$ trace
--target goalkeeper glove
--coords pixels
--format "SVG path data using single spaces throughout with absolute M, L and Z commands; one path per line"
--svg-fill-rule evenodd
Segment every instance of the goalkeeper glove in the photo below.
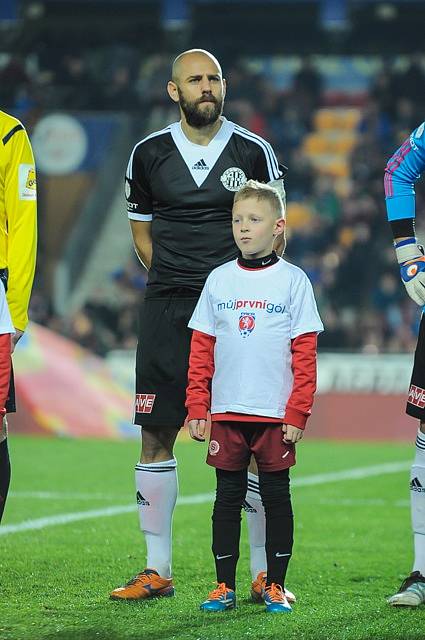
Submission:
M 416 238 L 412 237 L 395 243 L 395 249 L 400 269 L 401 279 L 406 289 L 409 296 L 420 306 L 425 305 L 425 261 L 424 250 L 422 246 L 418 244 Z

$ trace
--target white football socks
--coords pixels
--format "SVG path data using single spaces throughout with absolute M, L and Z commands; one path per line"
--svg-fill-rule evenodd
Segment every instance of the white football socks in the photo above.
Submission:
M 415 458 L 411 470 L 410 486 L 411 492 L 411 511 L 412 525 L 414 536 L 414 562 L 412 571 L 420 571 L 423 576 L 425 576 L 425 434 L 418 430 L 416 441 L 416 445 Z
M 248 471 L 248 487 L 246 496 L 246 500 L 243 506 L 246 512 L 248 528 L 250 549 L 250 567 L 253 581 L 257 576 L 259 572 L 266 571 L 267 565 L 265 546 L 265 513 L 260 494 L 258 476 Z
M 140 524 L 141 529 L 145 536 L 147 548 L 147 558 L 146 567 L 156 570 L 162 578 L 171 578 L 172 538 L 172 519 L 178 491 L 177 462 L 173 457 L 171 460 L 148 464 L 138 463 L 135 468 L 135 478 Z

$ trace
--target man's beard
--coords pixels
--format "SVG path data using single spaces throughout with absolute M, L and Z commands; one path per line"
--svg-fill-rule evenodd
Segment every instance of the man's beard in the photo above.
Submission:
M 215 123 L 222 113 L 223 107 L 223 99 L 218 100 L 212 95 L 207 98 L 210 101 L 207 108 L 200 107 L 201 103 L 206 101 L 206 96 L 194 102 L 187 102 L 179 88 L 178 87 L 179 103 L 181 108 L 189 125 L 195 128 L 201 128 Z

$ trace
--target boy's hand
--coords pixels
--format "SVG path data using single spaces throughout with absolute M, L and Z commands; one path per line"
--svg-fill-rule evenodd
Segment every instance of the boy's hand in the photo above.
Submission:
M 295 443 L 301 440 L 304 434 L 303 430 L 292 425 L 286 424 L 282 424 L 283 441 L 286 443 Z
M 197 441 L 204 442 L 205 440 L 206 420 L 202 419 L 201 420 L 193 419 L 188 422 L 189 432 L 191 438 Z

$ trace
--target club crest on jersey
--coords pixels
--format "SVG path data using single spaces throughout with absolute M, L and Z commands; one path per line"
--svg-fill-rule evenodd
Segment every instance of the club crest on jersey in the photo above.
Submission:
M 231 167 L 226 170 L 222 175 L 220 179 L 224 187 L 228 190 L 234 192 L 238 191 L 247 181 L 247 178 L 243 170 L 237 167 Z
M 243 338 L 248 337 L 255 328 L 255 314 L 251 313 L 241 313 L 239 320 L 239 330 Z

